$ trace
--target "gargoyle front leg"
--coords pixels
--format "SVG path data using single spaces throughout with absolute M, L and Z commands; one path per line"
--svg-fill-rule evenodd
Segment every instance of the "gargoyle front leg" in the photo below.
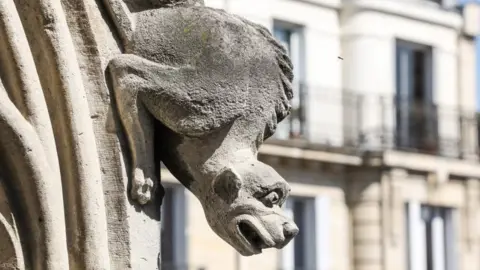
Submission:
M 151 201 L 154 188 L 158 183 L 155 174 L 154 151 L 154 119 L 148 112 L 138 97 L 139 92 L 142 91 L 142 83 L 138 81 L 140 78 L 129 72 L 128 68 L 130 64 L 127 58 L 120 57 L 111 61 L 109 65 L 109 70 L 112 78 L 114 91 L 119 115 L 129 144 L 132 165 L 131 182 L 131 189 L 130 191 L 132 199 L 137 201 L 142 205 Z

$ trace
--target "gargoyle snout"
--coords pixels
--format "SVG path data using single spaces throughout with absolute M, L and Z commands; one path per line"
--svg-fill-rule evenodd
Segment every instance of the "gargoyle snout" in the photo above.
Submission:
M 283 232 L 285 238 L 285 242 L 287 243 L 289 242 L 298 234 L 299 230 L 299 229 L 295 223 L 291 222 L 287 222 L 285 225 L 284 223 Z
M 283 236 L 284 240 L 278 243 L 277 242 L 276 248 L 279 249 L 280 249 L 284 247 L 299 233 L 299 229 L 296 224 L 292 221 L 288 221 L 283 224 Z

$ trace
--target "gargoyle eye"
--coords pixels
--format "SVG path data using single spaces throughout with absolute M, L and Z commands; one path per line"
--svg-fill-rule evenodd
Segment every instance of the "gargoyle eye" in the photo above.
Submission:
M 262 202 L 268 207 L 274 207 L 272 206 L 277 205 L 280 203 L 281 195 L 278 189 L 270 192 L 262 198 Z

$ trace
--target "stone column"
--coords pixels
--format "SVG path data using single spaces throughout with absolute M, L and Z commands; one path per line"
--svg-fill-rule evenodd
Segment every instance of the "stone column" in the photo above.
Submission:
M 459 95 L 460 107 L 462 108 L 460 120 L 461 118 L 460 150 L 464 158 L 474 160 L 478 160 L 478 154 L 476 150 L 478 147 L 478 135 L 476 113 L 476 54 L 475 39 L 473 36 L 461 35 L 458 42 L 459 50 L 458 63 L 459 69 Z
M 406 269 L 407 265 L 405 261 L 404 250 L 405 235 L 402 233 L 402 229 L 405 223 L 404 204 L 400 182 L 409 176 L 405 169 L 391 169 L 382 173 L 381 188 L 382 227 L 382 240 L 384 256 L 383 261 L 384 269 L 389 270 Z
M 460 230 L 455 230 L 462 232 L 457 238 L 458 240 L 456 254 L 459 258 L 458 262 L 462 270 L 470 270 L 477 269 L 480 265 L 479 255 L 480 249 L 479 236 L 478 227 L 479 229 L 480 205 L 479 201 L 480 197 L 480 183 L 478 179 L 467 179 L 465 183 L 465 208 L 460 214 L 461 218 L 457 219 L 460 221 Z
M 351 216 L 353 256 L 353 269 L 358 270 L 378 270 L 383 269 L 382 264 L 383 257 L 382 246 L 382 219 L 381 196 L 381 185 L 379 172 L 371 169 L 357 169 L 349 174 L 348 193 L 348 197 L 350 208 Z

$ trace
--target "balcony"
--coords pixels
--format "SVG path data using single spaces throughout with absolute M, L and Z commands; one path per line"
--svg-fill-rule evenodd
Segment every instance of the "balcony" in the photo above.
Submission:
M 401 100 L 393 96 L 374 94 L 363 94 L 350 91 L 345 91 L 300 85 L 297 92 L 298 97 L 294 103 L 292 114 L 279 124 L 276 135 L 267 142 L 271 143 L 306 148 L 319 148 L 324 150 L 346 152 L 359 154 L 368 151 L 397 150 L 457 158 L 476 157 L 478 144 L 477 119 L 475 112 L 468 112 L 455 108 L 426 102 Z

